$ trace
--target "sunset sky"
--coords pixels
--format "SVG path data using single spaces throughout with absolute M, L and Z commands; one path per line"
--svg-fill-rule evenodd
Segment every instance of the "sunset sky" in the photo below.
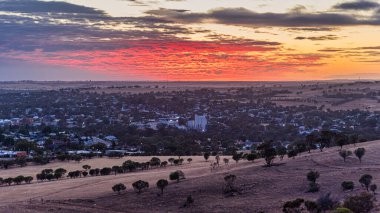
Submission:
M 67 0 L 63 1 L 33 0 L 0 0 L 0 80 L 132 80 L 217 81 L 276 81 L 342 79 L 380 79 L 380 1 L 308 0 L 294 0 L 290 1 L 278 0 Z

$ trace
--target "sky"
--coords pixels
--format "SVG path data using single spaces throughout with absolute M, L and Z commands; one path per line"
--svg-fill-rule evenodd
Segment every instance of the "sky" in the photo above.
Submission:
M 109 80 L 132 81 L 288 81 L 350 79 L 380 79 L 380 0 L 246 0 L 63 0 L 59 1 L 43 0 L 0 0 L 0 81 L 21 80 Z

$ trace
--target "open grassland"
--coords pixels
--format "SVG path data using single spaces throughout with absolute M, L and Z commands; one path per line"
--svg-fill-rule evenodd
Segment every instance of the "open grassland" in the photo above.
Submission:
M 261 159 L 253 162 L 242 161 L 238 163 L 230 161 L 230 165 L 223 165 L 215 171 L 210 171 L 210 162 L 205 162 L 203 157 L 194 157 L 191 164 L 185 163 L 181 166 L 168 166 L 168 167 L 118 175 L 102 176 L 64 180 L 0 188 L 0 212 L 141 212 L 275 212 L 281 212 L 281 207 L 284 202 L 300 197 L 311 200 L 316 199 L 321 195 L 331 192 L 333 197 L 341 201 L 346 197 L 364 191 L 358 181 L 361 175 L 368 173 L 373 176 L 373 183 L 380 184 L 380 141 L 376 141 L 343 147 L 352 151 L 358 147 L 364 147 L 367 151 L 361 164 L 353 155 L 345 161 L 338 155 L 339 147 L 333 147 L 323 151 L 315 150 L 309 154 L 305 153 L 293 159 L 275 160 L 276 165 L 272 167 L 263 167 L 264 163 Z M 68 169 L 78 169 L 84 164 L 88 164 L 94 167 L 109 166 L 122 163 L 125 159 L 98 159 L 88 160 L 81 163 L 58 163 L 45 166 L 49 168 L 62 167 Z M 168 178 L 169 173 L 180 168 L 186 174 L 186 179 L 178 183 L 171 181 L 163 196 L 158 196 L 159 191 L 155 186 L 157 179 Z M 228 174 L 235 174 L 237 178 L 237 186 L 242 190 L 242 194 L 232 197 L 225 197 L 222 192 L 224 182 L 223 177 Z M 306 193 L 308 185 L 305 174 L 312 169 L 319 171 L 320 177 L 317 182 L 322 186 L 320 192 L 314 193 Z M 140 194 L 134 193 L 130 183 L 140 179 L 150 182 L 150 188 Z M 14 169 L 7 171 L 1 170 L 1 177 L 5 171 L 9 175 L 21 174 L 22 170 L 39 172 L 44 167 L 34 166 L 18 169 Z M 342 181 L 354 180 L 355 188 L 352 192 L 343 192 L 340 185 Z M 124 183 L 127 187 L 127 191 L 118 196 L 110 188 L 117 183 Z M 187 208 L 180 208 L 188 195 L 192 195 L 194 199 L 194 204 Z M 130 159 L 145 161 L 151 157 L 137 157 Z M 377 206 L 374 212 L 379 212 L 380 210 Z M 161 157 L 163 161 L 169 157 Z M 40 202 L 42 197 L 45 203 Z M 376 195 L 378 201 L 380 195 Z

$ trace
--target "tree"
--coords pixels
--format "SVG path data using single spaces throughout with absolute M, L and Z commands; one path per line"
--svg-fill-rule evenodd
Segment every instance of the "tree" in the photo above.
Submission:
M 223 190 L 224 193 L 230 195 L 228 196 L 233 196 L 233 193 L 237 192 L 239 193 L 238 189 L 234 186 L 236 185 L 234 184 L 237 178 L 236 175 L 230 174 L 224 177 L 225 182 L 225 186 Z
M 284 145 L 280 145 L 276 147 L 276 154 L 279 156 L 281 161 L 282 161 L 284 157 L 287 153 L 287 151 L 286 147 L 282 146 Z
M 342 151 L 343 146 L 347 144 L 348 143 L 348 139 L 346 135 L 340 134 L 334 137 L 337 145 L 340 146 L 340 147 Z
M 103 176 L 106 175 L 110 175 L 112 171 L 112 169 L 108 167 L 105 167 L 100 170 L 100 174 Z
M 13 182 L 13 178 L 7 178 L 3 180 L 4 183 L 9 185 L 10 186 Z
M 204 156 L 203 154 L 205 161 L 208 161 L 209 157 L 210 157 L 210 153 L 209 152 L 205 152 L 207 153 L 204 153 Z
M 184 173 L 180 170 L 177 170 L 177 171 L 170 173 L 169 178 L 171 180 L 177 180 L 178 183 L 180 180 L 181 179 L 185 179 Z
M 188 158 L 187 160 L 189 164 L 192 162 L 192 158 Z
M 15 162 L 17 164 L 22 167 L 26 166 L 27 164 L 26 157 L 16 157 Z
M 319 172 L 315 171 L 311 171 L 307 173 L 307 178 L 309 182 L 310 180 L 308 192 L 315 192 L 319 191 L 319 186 L 316 182 L 316 181 L 319 177 Z
M 92 169 L 91 168 L 91 166 L 87 165 L 83 165 L 82 168 L 86 170 Z
M 363 174 L 365 175 L 362 175 L 360 179 L 359 180 L 359 181 L 362 185 L 363 186 L 365 187 L 367 191 L 369 191 L 369 187 L 371 183 L 373 178 L 372 176 L 368 174 Z
M 356 156 L 359 160 L 361 162 L 362 157 L 365 155 L 365 150 L 366 152 L 365 148 L 359 148 L 354 151 L 354 152 Z
M 161 162 L 161 160 L 160 159 L 156 157 L 152 157 L 150 161 L 150 166 L 156 166 L 156 167 L 160 166 Z
M 345 199 L 343 206 L 344 207 L 349 209 L 355 213 L 369 213 L 374 207 L 374 197 L 370 194 L 366 193 L 362 193 L 362 194 L 349 197 Z
M 134 182 L 132 185 L 135 191 L 138 191 L 136 192 L 141 193 L 141 191 L 145 188 L 149 188 L 149 183 L 141 180 L 137 180 L 139 181 Z
M 107 148 L 107 146 L 103 143 L 99 143 L 101 142 L 97 143 L 91 146 L 91 149 L 95 151 L 99 151 L 104 152 Z
M 307 174 L 307 180 L 311 182 L 315 183 L 316 181 L 319 177 L 320 176 L 318 171 L 309 171 Z
M 31 176 L 28 176 L 24 177 L 25 184 L 26 183 L 30 184 L 33 179 L 33 177 Z
M 287 154 L 288 156 L 288 158 L 293 158 L 293 159 L 298 155 L 298 151 L 294 149 L 290 149 L 292 150 L 289 150 Z
M 159 188 L 161 190 L 161 194 L 163 194 L 164 190 L 168 185 L 169 183 L 168 181 L 164 179 L 159 179 L 161 180 L 158 180 L 156 184 L 157 188 Z
M 234 153 L 232 157 L 232 158 L 237 164 L 239 161 L 242 157 L 242 153 Z
M 18 185 L 22 183 L 24 180 L 24 176 L 20 175 L 18 176 L 14 178 L 13 177 L 13 182 Z
M 126 190 L 126 186 L 124 184 L 120 183 L 119 184 L 115 184 L 112 188 L 113 191 L 118 193 L 118 194 L 122 193 L 120 192 Z
M 344 163 L 347 157 L 352 155 L 352 152 L 348 150 L 341 150 L 340 149 L 339 154 L 344 160 Z
M 257 155 L 253 153 L 251 153 L 247 155 L 246 158 L 248 161 L 254 161 L 257 157 Z
M 273 141 L 267 141 L 259 145 L 257 149 L 260 151 L 260 155 L 264 158 L 266 162 L 266 166 L 270 167 L 272 165 L 273 161 L 275 158 L 277 154 L 275 149 L 273 145 Z
M 217 154 L 215 157 L 217 165 L 219 166 L 220 158 L 219 154 L 218 156 Z
M 169 158 L 168 161 L 171 165 L 173 165 L 174 159 L 175 158 Z
M 15 148 L 15 150 L 20 151 L 24 151 L 28 153 L 33 150 L 36 149 L 36 144 L 25 140 L 20 140 L 16 142 L 14 146 Z
M 62 177 L 66 174 L 67 171 L 66 170 L 62 168 L 59 168 L 55 170 L 54 172 L 54 176 L 57 180 L 58 179 Z
M 112 170 L 114 173 L 115 176 L 120 170 L 121 169 L 120 166 L 114 166 L 113 165 Z
M 223 160 L 226 166 L 227 164 L 228 166 L 229 160 L 228 158 L 224 158 Z

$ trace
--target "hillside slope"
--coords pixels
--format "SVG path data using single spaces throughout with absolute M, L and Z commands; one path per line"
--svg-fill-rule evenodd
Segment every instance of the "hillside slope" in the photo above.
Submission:
M 209 162 L 204 162 L 200 156 L 192 164 L 188 164 L 178 167 L 171 167 L 113 176 L 95 177 L 10 187 L 2 187 L 0 197 L 0 212 L 70 212 L 74 211 L 79 212 L 257 212 L 261 211 L 268 212 L 281 212 L 281 207 L 286 201 L 301 197 L 306 199 L 315 200 L 321 195 L 331 192 L 333 197 L 341 201 L 347 196 L 360 193 L 364 190 L 360 185 L 358 181 L 361 175 L 368 173 L 374 177 L 373 183 L 380 184 L 380 141 L 372 141 L 355 146 L 351 145 L 343 148 L 353 150 L 358 147 L 364 147 L 367 151 L 361 164 L 353 155 L 345 161 L 338 155 L 339 147 L 332 147 L 322 152 L 315 150 L 309 154 L 305 153 L 293 159 L 276 160 L 277 165 L 269 168 L 263 167 L 264 163 L 261 159 L 254 162 L 242 161 L 238 163 L 232 162 L 227 166 L 222 166 L 215 171 L 211 172 Z M 169 173 L 177 169 L 183 170 L 187 178 L 179 183 L 171 182 L 167 188 L 163 196 L 158 196 L 158 190 L 155 186 L 155 182 L 162 177 L 168 179 Z M 237 175 L 236 185 L 242 190 L 242 194 L 227 198 L 222 193 L 224 182 L 223 177 L 229 173 Z M 318 182 L 322 185 L 319 193 L 306 193 L 307 188 L 306 173 L 312 169 L 319 171 L 320 175 Z M 138 179 L 147 180 L 150 184 L 150 189 L 140 194 L 134 193 L 130 184 Z M 127 185 L 127 191 L 120 195 L 116 195 L 111 190 L 112 185 L 120 182 Z M 343 192 L 340 185 L 342 181 L 354 180 L 355 188 L 353 192 Z M 190 194 L 194 199 L 194 204 L 187 208 L 180 208 Z M 41 203 L 42 197 L 45 203 Z

